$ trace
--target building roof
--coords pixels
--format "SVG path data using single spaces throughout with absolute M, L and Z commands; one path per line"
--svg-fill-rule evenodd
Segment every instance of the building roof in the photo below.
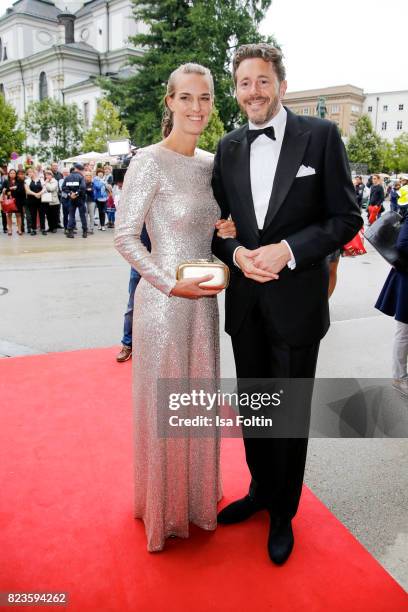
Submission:
M 335 86 L 328 87 L 324 87 L 317 89 L 313 89 L 297 91 L 290 91 L 285 94 L 285 99 L 299 98 L 308 97 L 318 97 L 324 95 L 333 95 L 350 94 L 350 93 L 362 96 L 364 95 L 363 89 L 350 84 Z
M 53 0 L 17 0 L 12 6 L 8 8 L 4 14 L 0 18 L 1 20 L 14 14 L 23 14 L 32 16 L 43 19 L 47 19 L 57 21 L 57 15 L 61 12 L 54 4 Z
M 85 51 L 92 52 L 98 55 L 99 55 L 99 53 L 94 47 L 87 43 L 80 41 L 82 42 L 67 43 L 63 43 L 61 46 L 74 49 Z
M 63 11 L 55 5 L 54 0 L 17 0 L 4 14 L 0 15 L 0 20 L 13 14 L 23 14 L 52 20 L 57 21 L 57 15 Z M 106 0 L 87 0 L 84 5 L 79 10 L 73 11 L 76 17 L 81 17 L 92 12 L 94 8 L 100 5 L 106 4 Z
M 88 0 L 82 8 L 78 10 L 75 14 L 77 18 L 84 16 L 93 11 L 93 9 L 99 5 L 101 5 L 106 4 L 106 0 Z
M 92 76 L 84 80 L 73 84 L 64 88 L 63 89 L 64 93 L 73 90 L 80 88 L 86 87 L 90 85 L 95 85 L 95 76 Z
M 371 96 L 376 95 L 380 96 L 381 95 L 385 95 L 404 94 L 408 94 L 408 90 L 399 90 L 395 91 L 391 91 L 377 92 L 372 92 L 366 93 L 366 96 Z

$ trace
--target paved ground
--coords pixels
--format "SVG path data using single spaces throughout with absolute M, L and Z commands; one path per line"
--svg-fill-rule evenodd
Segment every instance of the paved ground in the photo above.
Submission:
M 0 236 L 0 357 L 108 346 L 120 343 L 124 308 L 127 300 L 128 266 L 112 248 L 112 231 L 97 232 L 87 239 L 68 240 L 61 234 L 42 236 Z M 306 479 L 309 486 L 401 584 L 408 586 L 408 547 L 407 518 L 408 498 L 407 440 L 393 439 L 355 440 L 314 439 L 310 441 Z M 388 265 L 371 249 L 365 257 L 340 261 L 338 286 L 331 301 L 332 327 L 322 343 L 317 374 L 322 377 L 389 377 L 393 329 L 393 321 L 377 312 L 373 305 L 388 272 Z M 224 377 L 234 377 L 233 360 L 228 337 L 222 332 L 222 372 Z

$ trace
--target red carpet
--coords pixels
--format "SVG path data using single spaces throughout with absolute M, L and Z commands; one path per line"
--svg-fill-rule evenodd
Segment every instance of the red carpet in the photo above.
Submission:
M 0 434 L 0 591 L 44 591 L 69 592 L 68 610 L 81 612 L 208 611 L 254 611 L 396 612 L 408 609 L 408 602 L 404 591 L 309 490 L 304 490 L 299 514 L 294 523 L 295 549 L 287 564 L 279 568 L 269 562 L 266 551 L 267 517 L 259 515 L 247 523 L 231 527 L 220 526 L 214 534 L 192 528 L 190 540 L 171 539 L 164 553 L 147 554 L 143 525 L 132 518 L 132 455 L 130 385 L 131 363 L 116 365 L 114 348 L 0 360 L 1 429 Z M 224 504 L 245 492 L 248 479 L 240 440 L 225 440 L 223 446 Z

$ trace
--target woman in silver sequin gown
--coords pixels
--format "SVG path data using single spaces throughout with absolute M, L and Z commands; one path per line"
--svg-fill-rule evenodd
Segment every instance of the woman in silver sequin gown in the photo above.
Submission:
M 190 522 L 208 531 L 216 528 L 217 503 L 221 496 L 219 461 L 219 439 L 215 429 L 206 437 L 194 437 L 185 432 L 182 437 L 158 437 L 157 426 L 160 415 L 157 403 L 157 381 L 161 379 L 211 379 L 214 392 L 218 388 L 219 368 L 219 335 L 216 291 L 200 288 L 197 282 L 174 280 L 178 263 L 193 259 L 211 259 L 211 243 L 215 225 L 219 217 L 219 208 L 212 194 L 211 183 L 213 155 L 194 147 L 207 122 L 212 105 L 211 77 L 207 73 L 188 71 L 180 67 L 169 80 L 167 99 L 172 107 L 173 128 L 166 140 L 138 151 L 126 174 L 116 223 L 115 247 L 142 276 L 135 294 L 133 332 L 133 345 L 138 348 L 133 360 L 134 438 L 135 448 L 135 517 L 144 519 L 148 551 L 161 551 L 168 536 L 188 537 Z M 150 255 L 139 239 L 145 222 L 152 246 Z M 180 88 L 189 97 L 187 102 L 181 98 Z M 185 155 L 174 149 L 192 152 Z

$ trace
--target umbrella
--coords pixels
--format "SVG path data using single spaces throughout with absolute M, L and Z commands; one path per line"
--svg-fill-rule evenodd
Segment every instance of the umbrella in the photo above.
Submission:
M 62 160 L 61 163 L 66 164 L 70 164 L 78 162 L 82 163 L 86 163 L 91 161 L 100 162 L 104 162 L 113 163 L 117 162 L 117 157 L 110 156 L 108 152 L 104 153 L 100 153 L 92 151 L 87 153 L 82 154 Z

